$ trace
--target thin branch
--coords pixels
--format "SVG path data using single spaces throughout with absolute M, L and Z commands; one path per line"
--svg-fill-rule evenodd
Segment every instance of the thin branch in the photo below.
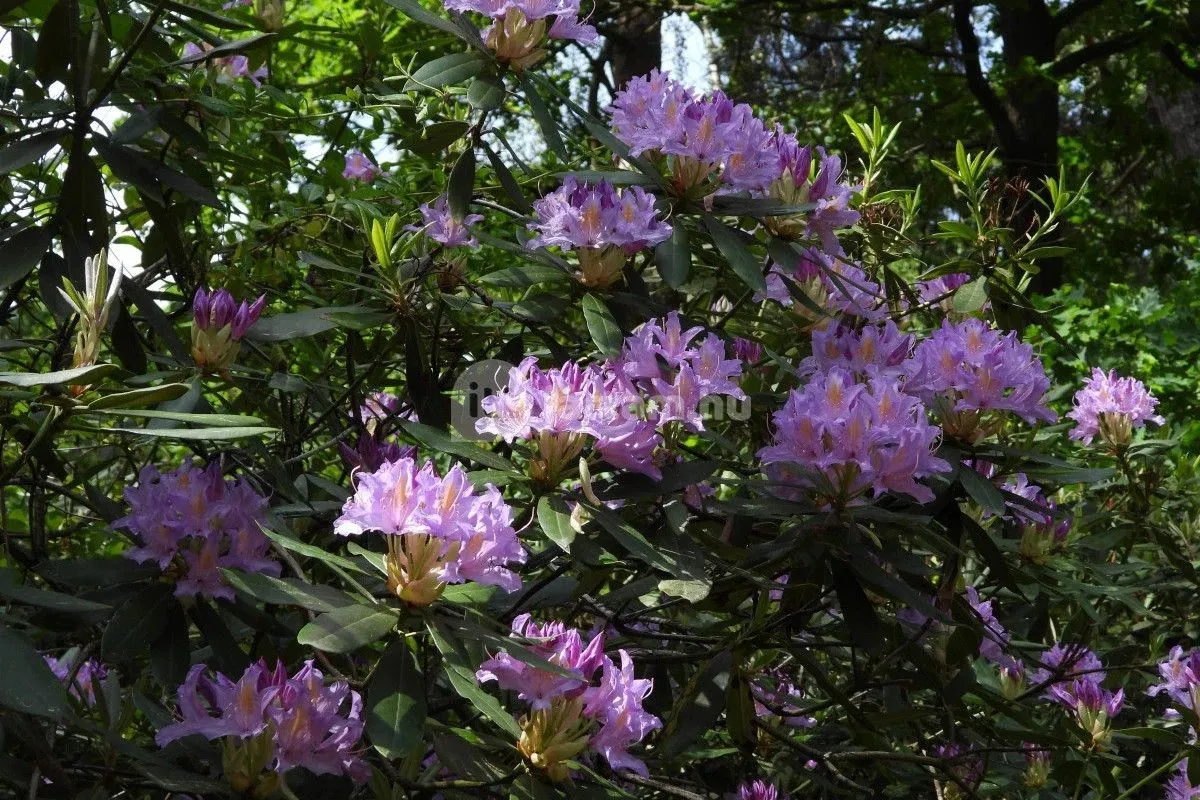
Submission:
M 1086 14 L 1102 5 L 1107 0 L 1075 0 L 1053 16 L 1053 25 L 1056 31 L 1061 31 L 1074 23 Z
M 1113 55 L 1129 50 L 1138 44 L 1143 38 L 1142 32 L 1135 31 L 1121 34 L 1110 39 L 1095 43 L 1076 50 L 1058 59 L 1050 68 L 1050 74 L 1057 79 L 1073 74 L 1088 63 L 1105 59 Z
M 1005 150 L 1011 152 L 1016 152 L 1019 137 L 1002 101 L 983 73 L 980 60 L 980 47 L 972 19 L 974 0 L 954 0 L 953 9 L 955 30 L 961 46 L 967 83 L 969 88 L 983 107 L 994 127 Z

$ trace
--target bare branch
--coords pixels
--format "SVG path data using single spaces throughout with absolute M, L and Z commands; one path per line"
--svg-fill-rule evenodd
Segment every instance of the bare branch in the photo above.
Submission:
M 1131 49 L 1143 39 L 1143 33 L 1137 31 L 1124 33 L 1114 37 L 1079 49 L 1067 54 L 1056 61 L 1050 68 L 1050 75 L 1059 78 L 1071 75 L 1089 63 L 1105 59 L 1111 56 Z

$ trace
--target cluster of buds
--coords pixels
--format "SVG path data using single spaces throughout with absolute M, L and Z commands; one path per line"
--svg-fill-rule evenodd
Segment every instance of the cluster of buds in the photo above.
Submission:
M 223 289 L 209 292 L 201 288 L 196 291 L 193 302 L 192 356 L 198 368 L 205 373 L 220 373 L 229 368 L 235 361 L 240 348 L 240 342 L 248 330 L 258 319 L 266 303 L 266 295 L 261 296 L 250 305 L 243 301 L 239 306 L 230 293 Z
M 1023 746 L 1026 765 L 1023 781 L 1026 788 L 1037 789 L 1044 787 L 1048 783 L 1051 766 L 1051 755 L 1049 750 L 1030 743 L 1025 743 Z
M 79 317 L 79 325 L 74 353 L 73 366 L 77 368 L 95 364 L 99 354 L 100 339 L 108 324 L 110 314 L 118 293 L 123 273 L 118 269 L 113 270 L 111 277 L 107 267 L 106 251 L 101 250 L 96 256 L 86 259 L 84 264 L 85 284 L 82 292 L 64 276 L 60 294 Z M 81 393 L 87 387 L 74 387 Z

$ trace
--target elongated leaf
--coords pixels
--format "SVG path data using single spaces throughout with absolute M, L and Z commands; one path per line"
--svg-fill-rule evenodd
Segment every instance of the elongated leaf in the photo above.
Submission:
M 3 678 L 0 682 L 0 705 L 19 712 L 52 718 L 61 718 L 68 715 L 70 706 L 65 688 L 50 670 L 46 662 L 26 638 L 0 623 L 0 651 L 3 655 Z
M 448 85 L 455 85 L 477 75 L 489 66 L 490 62 L 482 53 L 473 52 L 453 53 L 436 59 L 417 69 L 404 87 L 404 92 L 416 89 L 433 89 Z
M 310 558 L 314 558 L 334 566 L 346 569 L 363 574 L 367 574 L 360 565 L 349 559 L 328 552 L 318 547 L 313 546 L 264 527 L 262 530 L 265 535 L 273 541 L 288 550 Z
M 549 149 L 562 160 L 566 161 L 568 157 L 567 151 L 559 132 L 557 123 L 551 114 L 543 99 L 527 76 L 522 75 L 520 81 L 530 108 Z
M 38 161 L 56 145 L 64 136 L 65 132 L 56 130 L 42 132 L 10 144 L 0 151 L 0 175 L 6 174 Z
M 420 22 L 456 36 L 460 35 L 456 27 L 448 20 L 430 12 L 420 5 L 419 0 L 384 0 L 390 5 L 400 10 L 415 21 Z
M 644 563 L 667 572 L 676 578 L 687 580 L 704 579 L 704 575 L 696 573 L 680 560 L 680 554 L 660 545 L 656 546 L 614 512 L 607 509 L 584 503 L 588 512 L 634 558 Z
M 615 356 L 620 352 L 624 339 L 623 334 L 612 313 L 602 300 L 589 293 L 584 296 L 581 304 L 586 324 L 593 341 L 602 354 L 609 356 Z
M 297 636 L 298 643 L 327 652 L 348 653 L 382 638 L 394 629 L 397 621 L 396 614 L 372 606 L 356 604 L 324 613 L 302 628 Z
M 6 577 L 0 577 L 0 595 L 20 604 L 42 608 L 59 613 L 74 614 L 101 613 L 111 611 L 111 606 L 43 588 L 15 583 Z
M 481 712 L 511 736 L 516 737 L 520 735 L 520 730 L 515 720 L 500 704 L 497 700 L 480 687 L 475 678 L 475 667 L 469 663 L 465 653 L 452 642 L 433 620 L 427 620 L 427 628 L 435 645 L 441 654 L 445 663 L 447 677 L 456 693 L 471 704 L 475 710 Z
M 521 213 L 528 214 L 532 213 L 532 205 L 526 197 L 515 177 L 496 152 L 484 144 L 484 150 L 501 185 L 509 199 L 510 203 L 515 210 Z
M 660 275 L 671 288 L 678 289 L 688 280 L 691 268 L 691 258 L 690 245 L 687 230 L 680 222 L 676 221 L 671 237 L 657 245 L 655 252 L 655 261 Z
M 96 413 L 114 416 L 168 420 L 177 422 L 198 424 L 213 427 L 261 427 L 262 420 L 256 417 L 240 415 L 212 414 L 166 411 L 147 409 L 123 409 L 97 408 L 94 403 L 85 409 L 80 409 L 79 413 Z
M 183 682 L 191 661 L 188 621 L 183 609 L 176 603 L 172 603 L 170 613 L 164 631 L 150 644 L 150 665 L 156 679 L 164 686 L 176 686 Z
M 177 399 L 189 391 L 190 385 L 182 383 L 171 383 L 162 385 L 106 394 L 90 403 L 85 409 L 80 409 L 81 412 L 94 412 L 102 410 L 146 406 Z M 126 416 L 141 415 L 134 411 L 125 411 Z M 261 422 L 257 419 L 246 417 L 245 420 L 254 420 L 251 424 Z M 201 418 L 210 415 L 194 415 Z
M 570 552 L 571 543 L 575 538 L 576 532 L 570 521 L 570 513 L 562 497 L 546 495 L 540 499 L 537 506 L 537 519 L 542 530 L 550 540 L 565 552 Z
M 473 80 L 468 89 L 466 96 L 468 103 L 474 108 L 486 111 L 498 108 L 504 103 L 506 92 L 503 82 L 498 78 L 492 75 L 481 75 Z
M 96 365 L 46 373 L 22 373 L 0 372 L 0 383 L 26 388 L 49 385 L 85 385 L 96 382 L 103 377 L 122 371 L 118 366 L 111 364 Z
M 161 634 L 168 624 L 172 606 L 176 603 L 170 586 L 161 583 L 152 585 L 140 591 L 118 607 L 108 622 L 101 639 L 101 651 L 106 661 L 115 662 L 129 661 L 148 653 L 150 646 Z
M 447 189 L 447 199 L 449 208 L 455 219 L 462 220 L 469 212 L 474 186 L 476 159 L 474 148 L 469 145 L 463 152 L 455 163 L 448 180 Z
M 157 438 L 167 438 L 191 441 L 213 441 L 246 438 L 266 435 L 278 432 L 278 428 L 266 427 L 231 427 L 191 428 L 129 428 L 115 427 L 103 429 L 107 431 L 140 435 Z
M 953 295 L 952 304 L 954 311 L 961 314 L 971 314 L 982 308 L 988 302 L 987 285 L 987 277 L 980 277 L 959 287 Z
M 341 306 L 313 309 L 276 315 L 260 319 L 247 333 L 247 338 L 257 341 L 273 342 L 311 336 L 339 327 L 353 327 L 352 322 L 355 318 L 378 320 L 378 311 L 360 306 Z
M 426 717 L 425 682 L 415 656 L 406 639 L 402 638 L 389 646 L 376 668 L 367 689 L 367 706 L 366 731 L 373 745 L 386 759 L 402 758 L 421 741 L 424 722 Z
M 30 227 L 13 234 L 0 244 L 0 290 L 27 276 L 39 263 L 48 249 L 52 239 L 52 234 L 49 228 L 41 227 Z
M 705 214 L 702 219 L 716 247 L 726 259 L 733 270 L 746 285 L 757 292 L 766 292 L 766 285 L 760 262 L 748 248 L 742 234 L 726 225 L 711 215 Z
M 665 752 L 669 759 L 678 756 L 694 741 L 715 725 L 725 707 L 727 691 L 732 669 L 732 653 L 725 649 L 712 658 L 702 670 L 698 671 L 685 689 L 671 721 Z
M 221 570 L 227 582 L 237 590 L 265 603 L 286 606 L 297 606 L 317 612 L 329 612 L 352 604 L 355 599 L 333 586 L 311 584 L 292 578 L 277 578 L 259 573 L 250 573 L 232 570 Z
M 1008 512 L 1004 496 L 1000 489 L 973 469 L 967 466 L 962 466 L 957 473 L 957 478 L 970 496 L 980 507 L 998 516 L 1002 516 Z
M 445 452 L 507 473 L 514 472 L 513 465 L 504 457 L 461 440 L 453 439 L 445 432 L 420 423 L 405 421 L 398 421 L 396 426 L 403 432 L 435 451 Z
M 526 288 L 544 283 L 563 283 L 569 280 L 570 276 L 562 270 L 555 267 L 535 264 L 525 264 L 519 266 L 507 268 L 488 273 L 480 277 L 477 282 L 484 285 L 506 288 Z
M 245 53 L 263 46 L 280 35 L 275 32 L 265 32 L 245 39 L 237 40 L 218 45 L 203 53 L 178 60 L 171 65 L 175 66 L 182 66 L 224 57 Z

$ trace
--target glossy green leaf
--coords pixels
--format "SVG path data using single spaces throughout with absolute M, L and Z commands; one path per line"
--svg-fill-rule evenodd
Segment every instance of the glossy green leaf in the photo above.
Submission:
M 395 628 L 397 620 L 395 612 L 381 610 L 379 606 L 356 604 L 324 613 L 303 627 L 297 636 L 298 643 L 326 652 L 341 653 L 351 652 L 381 639 Z
M 56 719 L 66 717 L 70 707 L 67 694 L 62 684 L 50 670 L 46 662 L 27 639 L 4 624 L 0 624 L 0 651 L 3 655 L 3 678 L 0 682 L 0 706 L 19 712 Z
M 395 759 L 405 757 L 422 740 L 422 730 L 426 716 L 425 681 L 408 640 L 402 638 L 391 644 L 377 664 L 367 688 L 366 709 L 366 732 L 374 748 L 387 759 Z

